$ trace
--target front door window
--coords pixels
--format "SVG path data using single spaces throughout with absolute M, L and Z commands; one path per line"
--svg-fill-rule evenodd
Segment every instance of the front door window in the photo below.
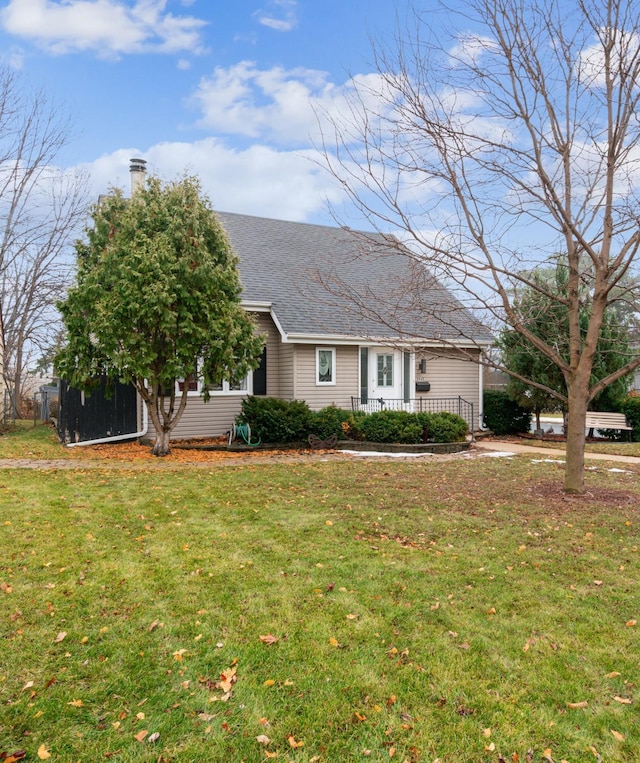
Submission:
M 377 354 L 377 387 L 394 387 L 394 370 L 393 366 L 394 356 L 393 354 Z

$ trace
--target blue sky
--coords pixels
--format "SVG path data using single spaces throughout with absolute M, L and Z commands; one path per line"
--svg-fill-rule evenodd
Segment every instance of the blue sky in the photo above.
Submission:
M 0 0 L 0 29 L 3 64 L 15 68 L 72 114 L 76 130 L 60 159 L 64 167 L 80 165 L 91 172 L 93 194 L 104 192 L 110 184 L 129 188 L 128 159 L 135 155 L 148 160 L 151 171 L 168 180 L 188 171 L 199 175 L 216 209 L 312 222 L 330 222 L 325 199 L 339 202 L 339 192 L 317 163 L 318 126 L 311 103 L 330 113 L 341 108 L 351 76 L 372 73 L 370 37 L 392 32 L 396 8 L 391 0 L 157 0 Z

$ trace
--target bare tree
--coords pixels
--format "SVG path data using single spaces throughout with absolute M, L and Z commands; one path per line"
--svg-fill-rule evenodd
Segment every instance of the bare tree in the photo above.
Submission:
M 31 90 L 23 77 L 6 68 L 0 70 L 0 340 L 1 379 L 12 386 L 19 405 L 26 369 L 35 354 L 42 354 L 55 332 L 50 325 L 59 318 L 54 310 L 55 301 L 62 296 L 69 281 L 71 258 L 66 259 L 69 246 L 81 223 L 86 209 L 86 181 L 80 173 L 60 170 L 54 163 L 72 134 L 71 121 L 41 92 Z
M 392 42 L 376 46 L 376 75 L 356 79 L 350 112 L 333 121 L 335 136 L 325 133 L 325 157 L 349 198 L 377 231 L 399 231 L 404 245 L 494 329 L 507 325 L 520 333 L 559 368 L 566 379 L 568 414 L 566 492 L 584 491 L 585 414 L 590 401 L 608 385 L 640 366 L 639 356 L 596 383 L 590 379 L 605 310 L 621 298 L 617 286 L 633 275 L 640 241 L 640 118 L 640 6 L 632 0 L 464 0 L 454 8 L 441 8 L 444 14 L 436 28 L 434 12 L 412 11 Z M 567 253 L 568 285 L 566 296 L 544 292 L 547 298 L 560 300 L 568 312 L 568 352 L 563 354 L 530 331 L 517 309 L 522 289 L 546 291 L 531 275 L 536 267 L 552 266 L 559 252 Z M 588 310 L 587 331 L 580 324 L 580 313 Z

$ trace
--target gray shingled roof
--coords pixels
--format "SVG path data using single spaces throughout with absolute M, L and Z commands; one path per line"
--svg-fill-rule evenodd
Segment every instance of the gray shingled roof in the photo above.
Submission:
M 412 257 L 401 254 L 402 249 L 398 244 L 375 234 L 358 234 L 345 229 L 262 218 L 232 213 L 217 213 L 239 258 L 244 300 L 250 302 L 269 302 L 286 335 L 407 339 L 420 338 L 433 341 L 489 343 L 492 335 L 442 287 Z

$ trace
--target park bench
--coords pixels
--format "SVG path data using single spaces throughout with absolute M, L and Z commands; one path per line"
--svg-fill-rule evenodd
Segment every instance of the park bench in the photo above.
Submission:
M 589 430 L 593 429 L 597 429 L 601 430 L 605 429 L 631 431 L 634 428 L 629 425 L 624 414 L 620 413 L 589 411 L 586 415 L 586 426 Z

